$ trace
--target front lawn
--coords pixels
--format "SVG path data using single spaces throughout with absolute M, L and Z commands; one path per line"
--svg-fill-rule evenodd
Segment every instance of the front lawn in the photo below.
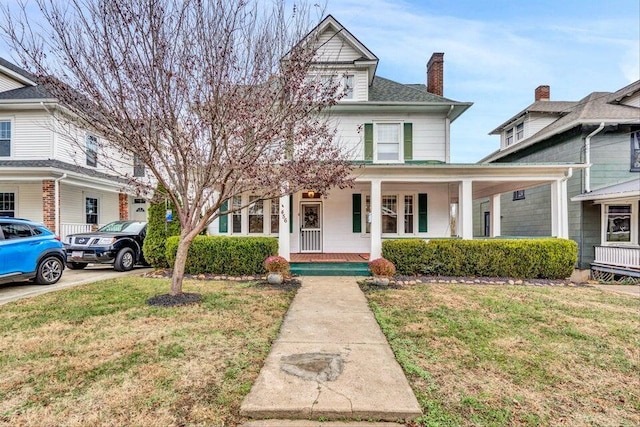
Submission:
M 235 425 L 239 422 L 239 406 L 256 378 L 295 292 L 235 282 L 185 281 L 184 291 L 201 293 L 204 299 L 199 304 L 172 308 L 150 307 L 145 302 L 149 297 L 169 291 L 169 280 L 126 277 L 35 297 L 0 307 L 0 425 L 124 426 Z
M 437 284 L 395 289 L 365 291 L 371 306 L 411 384 L 425 414 L 417 423 L 426 426 L 522 426 L 555 425 L 640 426 L 640 299 L 609 294 L 593 288 L 463 285 Z

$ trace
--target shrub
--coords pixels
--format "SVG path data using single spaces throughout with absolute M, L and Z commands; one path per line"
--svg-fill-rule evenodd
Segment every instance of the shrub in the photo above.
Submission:
M 277 239 L 268 237 L 240 237 L 218 236 L 199 236 L 195 237 L 189 249 L 185 268 L 185 272 L 189 274 L 197 274 L 206 273 L 232 275 L 236 276 L 265 274 L 265 269 L 262 260 L 272 255 L 277 255 L 278 245 Z M 175 236 L 167 238 L 165 257 L 170 264 L 174 263 L 179 241 L 179 236 Z
M 264 266 L 267 272 L 272 273 L 277 273 L 281 274 L 285 277 L 289 275 L 290 269 L 290 265 L 288 261 L 284 258 L 280 256 L 270 256 L 264 260 Z
M 176 218 L 171 222 L 166 223 L 165 218 L 166 210 L 170 209 L 175 212 L 175 206 L 171 203 L 166 202 L 166 195 L 163 187 L 156 188 L 156 195 L 155 200 L 151 202 L 148 211 L 148 219 L 147 232 L 143 247 L 143 253 L 146 261 L 155 268 L 165 268 L 169 267 L 165 254 L 165 245 L 168 236 L 180 235 L 180 223 Z
M 374 276 L 388 277 L 392 277 L 396 272 L 396 268 L 392 262 L 384 258 L 379 258 L 374 260 L 373 260 L 368 263 L 369 269 Z
M 405 240 L 388 240 L 383 242 L 383 256 L 396 264 L 401 274 L 431 274 L 447 276 L 473 276 L 562 279 L 570 276 L 577 260 L 577 244 L 572 240 L 549 238 L 547 239 L 502 239 L 480 240 L 436 239 L 425 242 L 417 239 Z

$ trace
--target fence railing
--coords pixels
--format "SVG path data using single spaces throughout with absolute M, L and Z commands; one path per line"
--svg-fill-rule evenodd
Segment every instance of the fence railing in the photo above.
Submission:
M 607 246 L 595 246 L 595 263 L 603 264 L 637 270 L 640 270 L 640 248 L 619 247 Z

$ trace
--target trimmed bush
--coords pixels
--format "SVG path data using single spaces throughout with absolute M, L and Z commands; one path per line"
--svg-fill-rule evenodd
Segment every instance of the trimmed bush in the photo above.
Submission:
M 199 274 L 206 273 L 231 275 L 236 276 L 265 274 L 263 262 L 268 256 L 277 255 L 278 249 L 278 242 L 276 238 L 264 237 L 240 237 L 218 236 L 196 236 L 189 249 L 185 268 L 185 272 L 189 274 Z M 170 265 L 174 264 L 179 241 L 179 235 L 167 238 L 165 256 Z
M 418 239 L 400 240 L 387 240 L 383 242 L 383 256 L 393 262 L 400 274 L 411 275 L 427 274 L 432 275 L 456 276 L 497 277 L 562 279 L 570 277 L 577 259 L 577 244 L 572 240 L 549 238 L 547 239 L 503 239 L 479 240 L 434 239 L 427 242 Z
M 148 219 L 147 232 L 143 247 L 143 253 L 146 261 L 155 268 L 165 268 L 169 267 L 165 254 L 165 244 L 168 236 L 179 235 L 181 230 L 179 220 L 174 217 L 172 222 L 167 223 L 165 220 L 166 209 L 170 209 L 174 212 L 176 212 L 175 206 L 171 203 L 165 204 L 165 198 L 161 196 L 165 191 L 159 187 L 155 193 L 160 196 L 155 199 L 163 199 L 159 201 L 152 201 L 148 209 Z

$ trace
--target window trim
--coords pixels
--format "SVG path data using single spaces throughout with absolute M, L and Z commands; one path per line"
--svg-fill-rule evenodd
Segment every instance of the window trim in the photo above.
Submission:
M 601 208 L 601 242 L 602 246 L 639 246 L 638 237 L 638 206 L 639 202 L 636 200 L 626 199 L 624 200 L 619 200 L 614 202 L 602 203 Z M 609 215 L 608 208 L 614 206 L 630 206 L 630 241 L 607 241 L 608 229 L 608 223 Z
M 85 137 L 85 165 L 89 167 L 98 167 L 98 137 L 93 134 L 87 133 Z M 89 140 L 95 140 L 95 147 L 90 147 Z M 94 156 L 93 160 L 90 156 L 92 152 Z
M 640 172 L 640 130 L 630 133 L 630 172 Z
M 5 159 L 13 157 L 14 148 L 13 141 L 14 143 L 15 133 L 14 129 L 15 130 L 13 117 L 0 116 L 0 122 L 8 122 L 10 127 L 9 132 L 10 130 L 9 143 L 9 155 L 7 156 L 1 156 L 0 154 L 0 158 L 5 158 Z
M 13 203 L 14 207 L 13 212 L 13 217 L 19 217 L 18 213 L 18 209 L 19 205 L 18 200 L 19 192 L 15 189 L 0 189 L 0 194 L 13 194 Z M 3 210 L 1 204 L 0 206 L 0 212 L 9 212 L 9 210 Z
M 250 194 L 244 194 L 242 195 L 236 195 L 230 198 L 229 202 L 231 206 L 230 210 L 237 206 L 244 206 L 243 208 L 227 214 L 230 218 L 226 232 L 219 232 L 219 234 L 226 235 L 249 236 L 275 236 L 279 235 L 279 231 L 273 231 L 271 226 L 272 214 L 272 206 L 278 206 L 278 221 L 280 216 L 280 202 L 279 198 L 269 199 L 261 199 L 262 205 L 262 223 L 263 227 L 261 232 L 250 232 L 250 209 L 249 198 L 255 196 Z M 234 218 L 238 217 L 240 222 L 241 228 L 240 232 L 234 231 Z M 235 205 L 233 201 L 239 197 L 240 203 Z
M 404 164 L 404 127 L 405 121 L 401 120 L 378 120 L 376 121 L 372 121 L 373 127 L 373 163 L 381 163 L 385 164 L 389 163 L 394 164 Z M 398 160 L 380 160 L 378 157 L 378 134 L 377 127 L 381 124 L 392 124 L 398 126 Z
M 527 138 L 525 133 L 526 129 L 525 123 L 527 121 L 522 117 L 521 119 L 511 124 L 503 129 L 502 136 L 502 148 L 505 149 Z
M 390 237 L 424 236 L 429 231 L 419 231 L 420 222 L 419 201 L 419 193 L 411 192 L 390 192 L 381 194 L 381 204 L 384 197 L 395 196 L 397 208 L 396 217 L 396 233 L 388 233 L 382 232 L 382 217 L 381 220 L 381 235 L 383 238 Z M 362 229 L 361 235 L 368 237 L 371 235 L 370 228 L 371 211 L 370 206 L 371 194 L 364 192 L 357 194 L 361 194 L 361 213 Z M 413 200 L 412 224 L 413 232 L 409 233 L 405 232 L 404 222 L 405 216 L 405 197 L 411 196 Z M 428 217 L 428 208 L 427 210 L 427 219 Z
M 100 211 L 102 203 L 100 198 L 98 195 L 90 194 L 83 194 L 84 203 L 83 214 L 85 224 L 94 224 L 87 221 L 87 217 L 89 214 L 87 211 L 87 199 L 95 199 L 96 201 L 97 212 L 95 213 L 96 219 L 95 225 L 99 227 L 100 221 Z M 95 214 L 90 214 L 93 215 Z

